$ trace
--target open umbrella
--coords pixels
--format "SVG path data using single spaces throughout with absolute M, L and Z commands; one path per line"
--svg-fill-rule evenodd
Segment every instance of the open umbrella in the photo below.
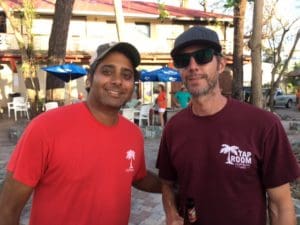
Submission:
M 71 64 L 52 65 L 53 66 L 43 67 L 42 69 L 54 75 L 60 79 L 66 82 L 68 82 L 71 80 L 76 79 L 83 76 L 87 74 L 87 71 L 82 67 L 76 64 L 70 63 Z
M 171 82 L 178 82 L 182 81 L 181 78 L 180 74 L 177 70 L 164 66 L 164 67 L 154 70 L 150 71 L 142 70 L 140 73 L 140 80 L 146 82 L 146 81 L 150 81 Z
M 54 65 L 42 68 L 43 70 L 52 74 L 62 80 L 66 82 L 68 82 L 71 80 L 73 80 L 83 76 L 87 74 L 87 70 L 82 67 L 76 64 L 70 63 L 68 64 Z M 71 97 L 71 84 L 69 84 L 69 101 Z
M 153 82 L 154 81 L 158 81 L 158 78 L 157 73 L 156 73 L 152 71 L 141 70 L 140 73 L 140 80 L 145 82 L 149 81 Z

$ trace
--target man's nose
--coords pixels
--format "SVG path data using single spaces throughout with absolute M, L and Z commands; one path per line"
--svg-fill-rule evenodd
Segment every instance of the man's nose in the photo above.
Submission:
M 187 69 L 194 69 L 198 67 L 198 65 L 193 56 L 191 56 L 189 62 L 188 67 L 187 65 Z
M 116 71 L 112 76 L 112 81 L 115 83 L 121 83 L 122 81 L 122 77 L 120 72 L 118 71 Z

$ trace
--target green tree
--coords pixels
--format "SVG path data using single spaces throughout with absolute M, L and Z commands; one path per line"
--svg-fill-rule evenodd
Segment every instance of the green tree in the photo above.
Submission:
M 263 33 L 263 37 L 266 41 L 263 47 L 265 55 L 267 61 L 273 64 L 273 68 L 271 73 L 270 92 L 269 105 L 272 111 L 273 110 L 274 94 L 280 83 L 283 79 L 286 73 L 291 59 L 295 51 L 298 42 L 300 37 L 300 31 L 299 26 L 300 16 L 293 19 L 281 16 L 276 13 L 277 4 L 278 0 L 275 1 L 272 1 L 268 7 L 265 7 L 267 18 L 264 23 Z M 292 44 L 290 48 L 288 46 L 286 42 L 292 36 Z M 298 30 L 297 34 L 292 34 L 296 30 Z
M 300 62 L 296 62 L 294 65 L 293 70 L 297 70 L 300 69 Z
M 282 58 L 281 53 L 283 49 L 284 40 L 286 35 L 290 28 L 282 27 L 282 31 L 280 40 L 278 44 L 274 50 L 273 64 L 274 66 L 272 70 L 271 90 L 270 91 L 269 105 L 271 109 L 272 110 L 273 110 L 274 96 L 274 94 L 276 90 L 279 86 L 279 84 L 283 78 L 286 73 L 290 60 L 291 59 L 293 55 L 298 42 L 300 38 L 300 28 L 298 31 L 294 39 L 294 41 L 286 59 L 284 61 Z
M 39 110 L 38 104 L 39 100 L 39 96 L 38 94 L 39 90 L 39 86 L 37 74 L 37 62 L 34 51 L 34 36 L 32 30 L 33 25 L 33 21 L 36 15 L 34 9 L 34 0 L 23 0 L 23 2 L 19 8 L 10 9 L 4 0 L 0 0 L 0 5 L 4 11 L 9 21 L 13 31 L 18 44 L 21 56 L 22 61 L 21 72 L 23 77 L 25 81 L 25 85 L 27 89 L 27 96 L 32 106 L 33 115 L 37 114 Z M 23 19 L 18 20 L 18 17 Z

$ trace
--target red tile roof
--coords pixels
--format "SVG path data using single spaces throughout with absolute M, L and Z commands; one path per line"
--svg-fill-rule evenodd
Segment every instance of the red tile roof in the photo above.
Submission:
M 113 0 L 76 0 L 73 9 L 74 14 L 85 14 L 104 15 L 102 14 L 110 15 L 114 14 Z M 185 8 L 177 7 L 175 6 L 165 5 L 165 8 L 169 14 L 170 17 L 180 19 L 180 18 L 201 19 L 205 19 L 232 20 L 232 16 L 221 14 Z M 137 1 L 123 0 L 122 2 L 124 14 L 126 16 L 152 17 L 159 16 L 158 4 L 157 3 Z M 45 12 L 52 13 L 54 12 L 55 0 L 35 0 L 35 7 L 37 12 Z M 16 7 L 22 5 L 22 0 L 6 0 L 7 4 L 11 7 Z

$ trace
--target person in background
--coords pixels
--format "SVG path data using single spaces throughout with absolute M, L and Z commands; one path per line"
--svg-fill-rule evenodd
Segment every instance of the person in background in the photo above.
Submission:
M 144 149 L 144 140 L 140 129 L 133 123 L 123 117 L 119 113 L 120 107 L 131 98 L 134 87 L 134 81 L 138 79 L 138 73 L 136 69 L 140 62 L 140 56 L 136 48 L 130 44 L 125 42 L 101 44 L 97 50 L 97 56 L 91 64 L 88 77 L 89 91 L 86 101 L 54 109 L 39 115 L 29 124 L 18 143 L 7 166 L 7 175 L 0 194 L 0 225 L 19 225 L 20 213 L 33 191 L 30 225 L 51 225 L 55 224 L 74 225 L 127 225 L 130 213 L 131 191 L 132 186 L 141 190 L 158 193 L 162 190 L 159 178 L 145 168 Z
M 300 87 L 297 88 L 296 97 L 296 107 L 300 112 Z
M 158 111 L 160 120 L 160 124 L 162 128 L 165 126 L 164 113 L 166 112 L 167 104 L 167 98 L 166 94 L 165 87 L 163 84 L 159 84 L 158 87 L 159 93 L 156 100 L 156 104 L 158 105 Z
M 127 101 L 124 107 L 127 108 L 135 108 L 139 106 L 140 104 L 141 106 L 141 99 L 138 99 L 137 89 L 135 87 L 135 89 L 131 98 L 129 101 Z
M 183 85 L 180 90 L 176 92 L 174 96 L 174 100 L 176 107 L 185 108 L 187 107 L 191 99 L 191 95 L 190 94 L 187 90 L 184 85 Z
M 296 225 L 295 211 L 291 195 L 289 183 L 300 176 L 300 169 L 292 150 L 287 136 L 279 118 L 274 114 L 245 103 L 223 96 L 219 84 L 219 76 L 224 70 L 226 63 L 221 52 L 222 48 L 216 32 L 205 27 L 195 26 L 185 31 L 177 37 L 171 55 L 175 66 L 180 72 L 184 83 L 192 97 L 190 105 L 173 116 L 168 122 L 163 132 L 158 154 L 157 165 L 162 183 L 163 203 L 166 214 L 167 225 L 185 225 L 184 220 L 193 219 L 193 224 L 210 225 L 224 224 L 229 225 L 266 225 L 267 217 L 267 208 L 271 225 Z M 192 206 L 195 210 L 196 216 L 187 216 L 187 210 Z
M 85 85 L 85 89 L 87 94 L 89 94 L 90 88 L 90 81 L 87 79 L 86 78 Z
M 78 95 L 78 99 L 79 101 L 83 101 L 84 100 L 84 96 L 82 92 L 79 92 Z

